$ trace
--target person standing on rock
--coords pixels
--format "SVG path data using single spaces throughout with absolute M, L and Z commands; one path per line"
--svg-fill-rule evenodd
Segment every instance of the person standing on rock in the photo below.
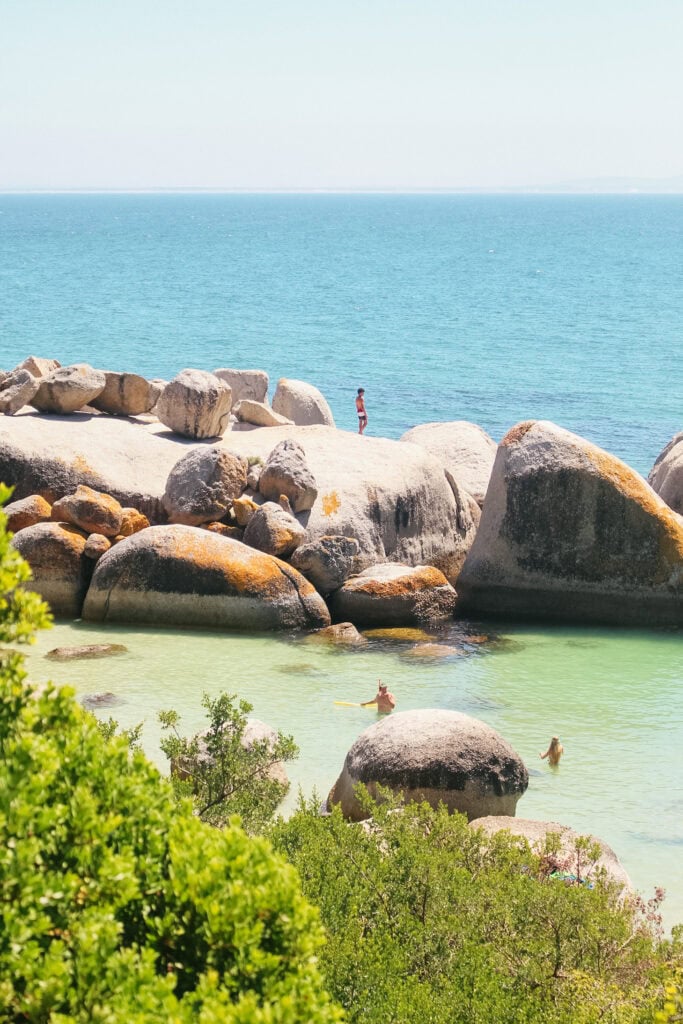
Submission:
M 378 680 L 378 693 L 370 700 L 365 702 L 361 702 L 361 706 L 367 706 L 376 703 L 378 713 L 383 714 L 388 714 L 396 707 L 396 700 L 393 694 L 389 692 L 386 684 L 382 684 L 381 680 Z
M 356 400 L 355 399 L 359 425 L 358 433 L 362 435 L 368 423 L 368 419 L 364 399 L 364 394 L 365 392 L 363 388 L 358 388 Z

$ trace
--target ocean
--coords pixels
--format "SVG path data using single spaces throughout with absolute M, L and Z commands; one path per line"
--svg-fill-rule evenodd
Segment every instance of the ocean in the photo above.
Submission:
M 663 445 L 683 427 L 683 196 L 194 195 L 0 195 L 0 366 L 10 368 L 29 353 L 168 379 L 185 366 L 256 368 L 314 382 L 329 399 L 339 427 L 356 430 L 355 392 L 365 387 L 370 434 L 396 437 L 420 422 L 468 418 L 498 439 L 520 419 L 548 418 L 600 444 L 646 475 Z M 400 709 L 429 706 L 463 710 L 492 724 L 520 751 L 530 769 L 530 788 L 518 807 L 518 815 L 560 821 L 610 841 L 639 889 L 667 888 L 666 923 L 683 921 L 683 647 L 679 632 L 501 626 L 502 642 L 487 652 L 428 666 L 405 659 L 405 649 L 377 643 L 359 652 L 329 651 L 300 638 L 99 627 L 63 622 L 41 636 L 28 661 L 32 679 L 74 683 L 79 695 L 110 690 L 119 702 L 110 712 L 126 726 L 144 720 L 144 749 L 159 763 L 157 710 L 176 706 L 189 730 L 201 727 L 201 693 L 225 689 L 251 700 L 258 716 L 294 735 L 302 754 L 291 772 L 293 786 L 326 794 L 354 737 L 374 719 L 366 710 L 335 708 L 333 701 L 369 699 L 378 675 L 391 684 Z M 127 655 L 100 662 L 56 664 L 43 658 L 50 647 L 111 639 L 127 644 Z M 553 733 L 559 733 L 567 751 L 557 772 L 537 758 Z

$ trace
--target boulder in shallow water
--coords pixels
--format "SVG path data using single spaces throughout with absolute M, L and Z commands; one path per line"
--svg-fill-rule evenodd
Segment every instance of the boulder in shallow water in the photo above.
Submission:
M 96 659 L 126 653 L 128 649 L 125 645 L 112 643 L 97 644 L 70 646 L 59 647 L 51 650 L 45 656 L 48 660 L 63 661 L 68 661 L 82 659 Z M 91 695 L 89 699 L 93 700 L 98 697 L 114 696 L 112 695 Z
M 157 394 L 156 389 L 152 389 L 149 382 L 143 377 L 137 374 L 125 372 L 104 371 L 105 383 L 104 388 L 97 397 L 91 400 L 90 405 L 99 410 L 112 415 L 133 416 L 149 412 L 157 401 Z
M 205 371 L 194 369 L 184 369 L 164 389 L 154 409 L 159 420 L 177 434 L 196 439 L 220 437 L 228 427 L 232 400 L 231 388 L 224 381 Z
M 243 400 L 249 400 L 258 403 L 265 403 L 269 384 L 269 378 L 267 372 L 260 370 L 244 370 L 229 368 L 219 368 L 213 371 L 215 376 L 222 380 L 230 386 L 232 393 L 232 399 L 233 407 Z
M 674 436 L 657 458 L 647 480 L 657 494 L 677 513 L 683 515 L 683 432 Z
M 85 485 L 80 485 L 73 494 L 67 495 L 54 503 L 52 509 L 52 520 L 70 523 L 79 527 L 87 533 L 102 534 L 107 537 L 113 537 L 119 534 L 122 521 L 122 509 L 118 501 L 109 495 L 97 491 Z
M 360 549 L 358 542 L 354 537 L 337 536 L 323 536 L 312 542 L 302 545 L 292 555 L 291 564 L 305 575 L 319 592 L 325 596 L 336 590 L 353 574 Z
M 51 521 L 51 505 L 39 495 L 32 495 L 28 497 L 4 506 L 3 512 L 7 517 L 7 527 L 10 532 L 15 533 L 41 522 Z
M 458 581 L 459 611 L 562 620 L 634 624 L 683 624 L 683 523 L 638 474 L 615 457 L 583 439 L 549 422 L 526 422 L 512 429 L 500 444 L 477 534 Z
M 26 589 L 38 592 L 44 600 L 48 602 L 55 615 L 72 618 L 79 617 L 90 576 L 92 564 L 84 555 L 86 540 L 85 534 L 73 526 L 64 523 L 44 522 L 24 529 L 12 539 L 12 545 L 30 565 L 33 578 L 25 585 Z
M 305 529 L 295 517 L 273 502 L 264 502 L 250 517 L 243 535 L 244 543 L 265 553 L 282 558 L 287 558 L 305 540 Z
M 342 646 L 361 646 L 367 643 L 366 639 L 356 628 L 352 623 L 347 622 L 330 625 L 309 635 L 308 640 L 312 642 L 317 641 Z
M 526 840 L 533 850 L 538 853 L 543 853 L 548 835 L 558 835 L 560 840 L 560 849 L 552 856 L 561 871 L 575 875 L 588 882 L 604 869 L 608 877 L 626 889 L 631 889 L 631 881 L 612 848 L 603 841 L 592 835 L 584 837 L 599 848 L 599 858 L 593 863 L 588 863 L 585 852 L 579 854 L 577 859 L 576 842 L 581 835 L 567 826 L 554 822 L 499 816 L 486 816 L 473 821 L 470 827 L 481 830 L 489 836 L 501 831 L 507 831 L 513 836 Z
M 21 409 L 32 401 L 40 385 L 39 379 L 33 376 L 25 369 L 18 369 L 5 376 L 0 389 L 0 413 L 7 415 L 14 415 Z
M 483 503 L 495 458 L 497 446 L 494 440 L 478 425 L 465 421 L 421 424 L 408 431 L 401 437 L 401 441 L 417 444 L 432 454 L 453 476 L 466 491 L 473 496 L 480 507 Z
M 281 495 L 286 495 L 295 514 L 310 510 L 313 506 L 318 494 L 317 484 L 308 465 L 303 447 L 295 440 L 285 440 L 276 445 L 268 456 L 259 478 L 259 492 L 267 499 L 277 501 Z
M 216 445 L 196 448 L 184 455 L 172 469 L 167 481 L 163 502 L 170 522 L 196 526 L 221 519 L 229 510 L 234 499 L 240 497 L 247 485 L 247 460 L 222 447 Z
M 104 373 L 86 364 L 76 364 L 65 367 L 61 367 L 52 371 L 41 378 L 39 388 L 30 403 L 40 412 L 63 414 L 70 414 L 88 405 L 103 391 L 106 381 Z
M 471 820 L 493 814 L 513 816 L 519 799 L 528 787 L 528 772 L 518 754 L 497 732 L 483 722 L 458 712 L 443 710 L 422 709 L 405 712 L 395 712 L 372 725 L 359 736 L 348 752 L 342 772 L 329 795 L 330 804 L 339 804 L 346 819 L 361 820 L 369 816 L 361 807 L 355 793 L 355 787 L 362 782 L 374 797 L 379 786 L 392 790 L 406 801 L 426 801 L 436 808 L 441 802 L 451 811 L 463 812 Z
M 236 541 L 202 529 L 180 525 L 151 527 L 119 542 L 97 563 L 84 607 L 84 618 L 93 621 L 115 621 L 259 630 L 282 629 L 315 629 L 329 624 L 329 614 L 323 600 L 306 579 L 285 563 Z
M 311 384 L 303 381 L 281 378 L 278 382 L 272 402 L 273 410 L 291 421 L 296 425 L 307 426 L 319 424 L 334 427 L 334 419 L 329 404 L 320 391 Z
M 333 618 L 365 625 L 388 626 L 394 625 L 399 626 L 428 621 L 434 621 L 451 617 L 457 600 L 456 592 L 442 573 L 431 566 L 404 566 L 393 563 L 386 563 L 374 566 L 347 580 L 342 587 L 331 596 L 329 603 Z

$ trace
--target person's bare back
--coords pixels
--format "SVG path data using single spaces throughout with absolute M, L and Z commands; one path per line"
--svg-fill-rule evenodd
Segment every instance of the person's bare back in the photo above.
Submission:
M 558 736 L 553 736 L 547 750 L 538 756 L 542 759 L 548 759 L 549 765 L 554 766 L 558 765 L 564 751 L 563 745 L 562 745 Z

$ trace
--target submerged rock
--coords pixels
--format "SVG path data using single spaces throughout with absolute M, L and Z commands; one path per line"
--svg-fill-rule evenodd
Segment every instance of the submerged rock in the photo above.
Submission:
M 143 622 L 164 625 L 207 626 L 230 629 L 315 629 L 329 624 L 329 614 L 323 601 L 306 579 L 285 563 L 236 541 L 205 530 L 181 525 L 155 526 L 120 541 L 97 563 L 84 607 L 84 618 L 93 621 Z
M 497 732 L 481 721 L 454 711 L 423 709 L 415 711 L 396 712 L 380 720 L 361 733 L 348 752 L 342 772 L 329 795 L 329 804 L 339 804 L 345 818 L 358 821 L 369 816 L 361 807 L 354 790 L 357 783 L 364 783 L 372 796 L 376 795 L 378 786 L 388 788 L 408 802 L 425 800 L 436 808 L 441 802 L 451 811 L 465 813 L 470 820 L 490 815 L 514 815 L 517 802 L 528 786 L 528 773 L 519 755 Z
M 128 649 L 124 644 L 105 643 L 103 644 L 96 644 L 60 647 L 51 650 L 45 656 L 48 660 L 63 661 L 100 658 L 126 653 Z M 95 700 L 114 695 L 110 694 L 96 694 L 84 699 Z
M 124 703 L 123 699 L 108 690 L 107 692 L 84 695 L 81 699 L 81 704 L 86 710 L 93 711 L 117 706 Z
M 328 626 L 309 635 L 307 639 L 312 642 L 322 642 L 345 646 L 357 646 L 366 644 L 367 642 L 365 638 L 356 628 L 352 623 L 348 622 L 334 624 Z
M 458 581 L 459 610 L 564 620 L 640 624 L 683 624 L 683 523 L 638 475 L 618 459 L 577 436 L 549 422 L 527 422 L 512 429 L 499 446 L 479 529 Z
M 409 659 L 424 660 L 441 660 L 452 657 L 461 656 L 465 653 L 462 649 L 449 645 L 434 643 L 425 643 L 423 644 L 418 644 L 400 653 L 401 657 Z
M 364 636 L 371 639 L 380 639 L 403 643 L 425 643 L 435 640 L 433 636 L 424 630 L 416 627 L 389 627 L 385 628 L 364 629 Z
M 456 592 L 442 573 L 431 566 L 402 566 L 391 562 L 374 566 L 347 580 L 342 587 L 332 595 L 329 602 L 331 613 L 335 619 L 370 625 L 405 625 L 418 622 L 439 620 L 452 616 L 457 599 Z

